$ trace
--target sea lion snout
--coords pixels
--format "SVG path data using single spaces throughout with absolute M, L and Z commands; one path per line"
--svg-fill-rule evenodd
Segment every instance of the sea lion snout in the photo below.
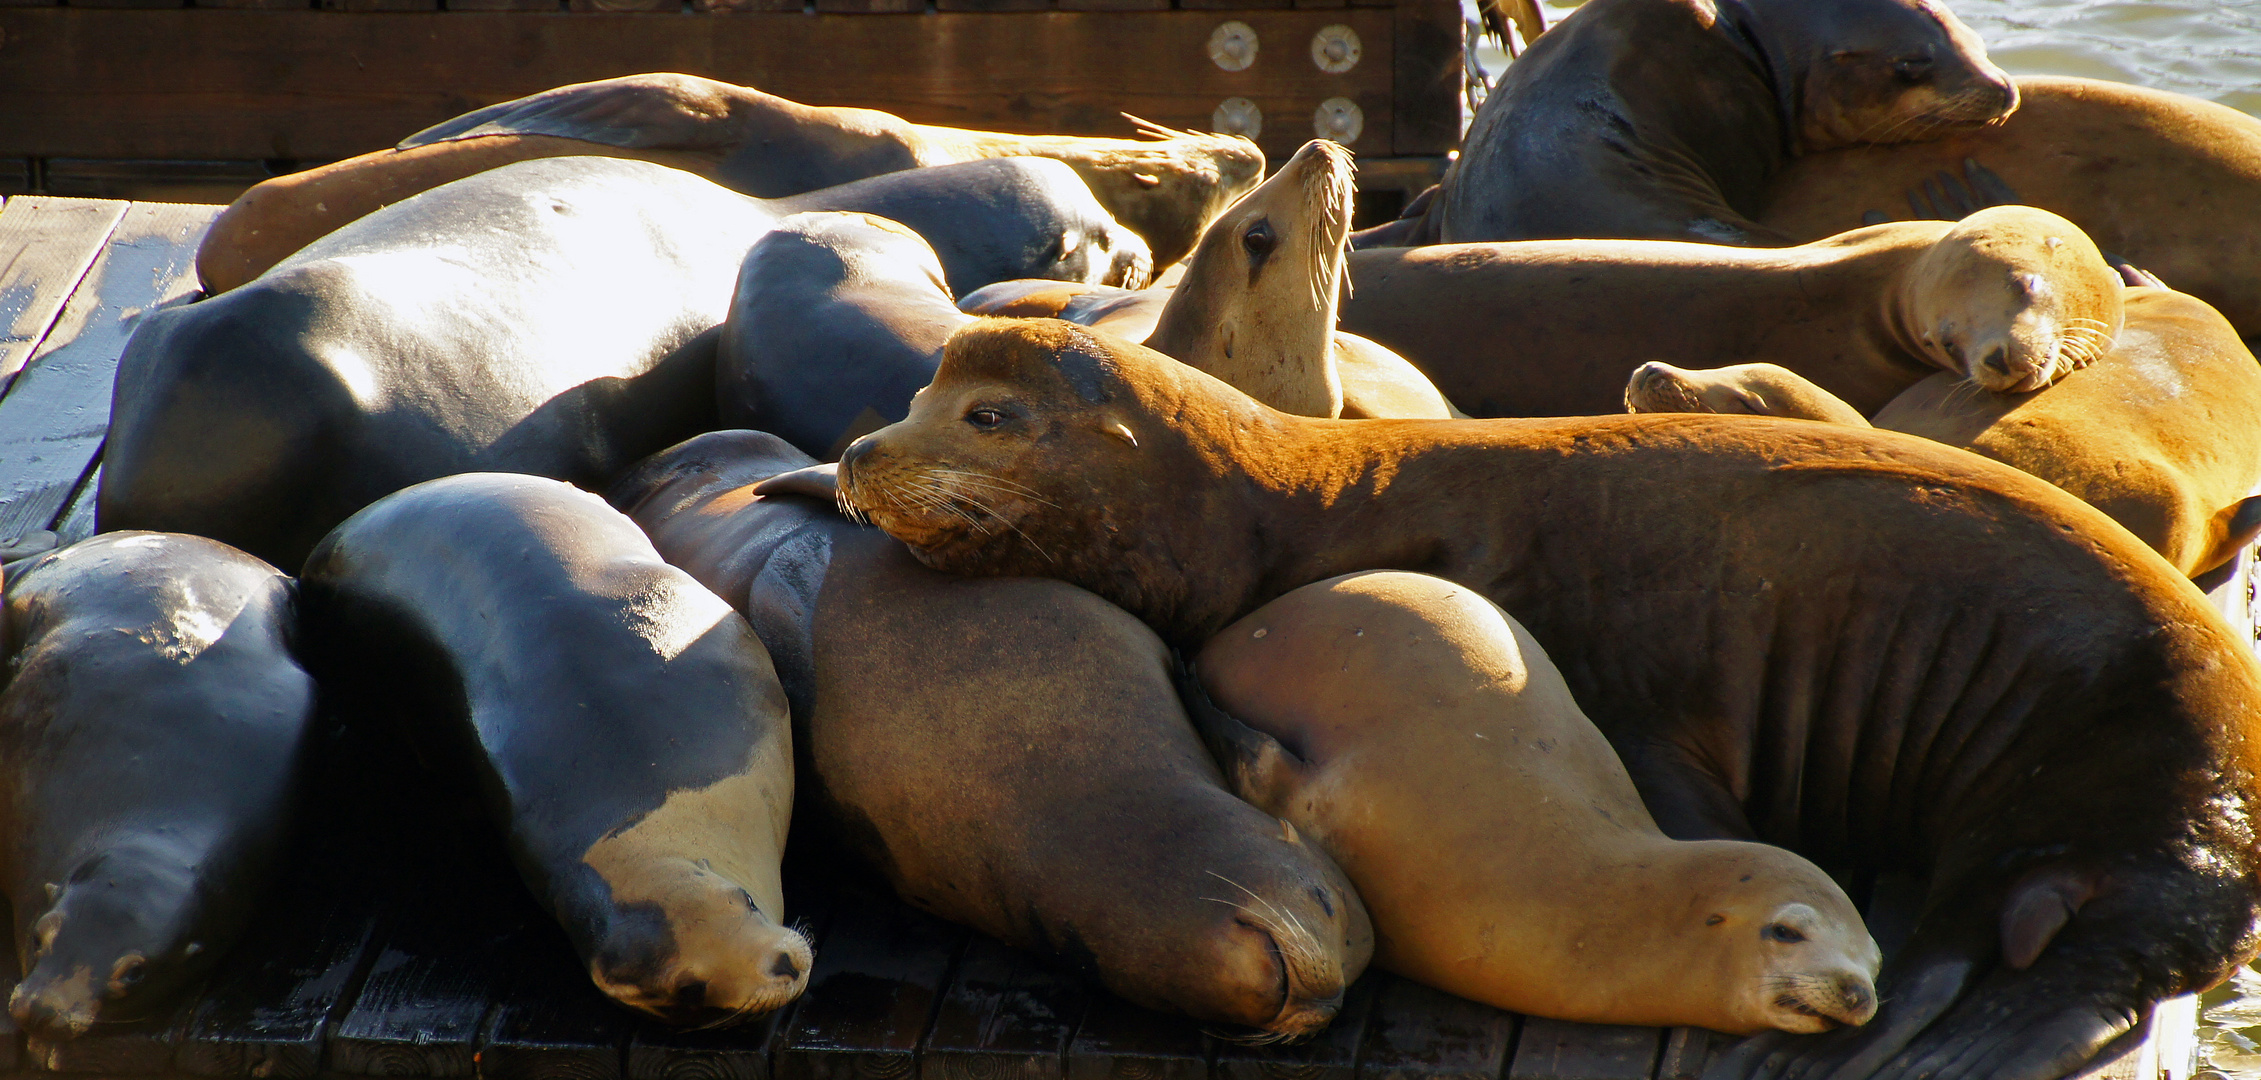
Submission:
M 666 914 L 655 920 L 626 919 L 614 926 L 592 956 L 589 974 L 604 992 L 622 1004 L 672 1022 L 719 1028 L 774 1010 L 800 996 L 813 966 L 813 950 L 801 932 L 768 919 L 745 891 L 716 878 L 712 888 L 695 890 L 680 882 L 662 904 Z
M 37 969 L 12 991 L 9 1001 L 9 1013 L 19 1027 L 36 1036 L 51 1040 L 69 1040 L 84 1034 L 93 1026 L 102 1003 L 98 980 L 92 967 L 81 966 L 59 975 L 43 968 Z

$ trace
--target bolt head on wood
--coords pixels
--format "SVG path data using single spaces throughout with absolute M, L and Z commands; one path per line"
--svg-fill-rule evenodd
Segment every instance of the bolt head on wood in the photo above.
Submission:
M 1255 61 L 1258 49 L 1257 33 L 1247 24 L 1237 20 L 1229 20 L 1218 25 L 1209 37 L 1207 45 L 1208 55 L 1219 68 L 1226 71 L 1241 71 L 1250 67 Z
M 1262 127 L 1262 114 L 1255 102 L 1243 97 L 1230 97 L 1221 102 L 1213 112 L 1212 121 L 1213 130 L 1222 134 L 1239 135 L 1253 140 L 1259 137 Z
M 1314 114 L 1314 130 L 1317 137 L 1331 140 L 1348 146 L 1356 141 L 1363 129 L 1363 112 L 1356 103 L 1345 97 L 1334 97 L 1322 102 Z
M 1362 43 L 1357 33 L 1348 25 L 1335 24 L 1324 27 L 1314 34 L 1310 49 L 1313 62 L 1321 70 L 1330 74 L 1343 74 L 1355 67 L 1362 55 Z

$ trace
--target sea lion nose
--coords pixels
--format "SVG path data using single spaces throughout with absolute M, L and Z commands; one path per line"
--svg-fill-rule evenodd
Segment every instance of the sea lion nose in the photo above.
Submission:
M 1998 346 L 1986 354 L 1982 364 L 1985 368 L 2006 376 L 2010 374 L 2007 346 Z
M 1874 989 L 1866 979 L 1850 976 L 1840 978 L 1838 990 L 1842 1006 L 1838 1019 L 1851 1026 L 1863 1025 L 1874 1016 L 1877 1005 Z

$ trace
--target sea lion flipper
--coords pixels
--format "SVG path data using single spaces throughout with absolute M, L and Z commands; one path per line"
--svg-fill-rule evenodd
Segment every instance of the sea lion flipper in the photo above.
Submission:
M 483 108 L 412 134 L 395 145 L 396 151 L 449 141 L 495 135 L 545 135 L 634 149 L 715 150 L 728 145 L 727 125 L 714 123 L 729 114 L 727 100 L 712 88 L 727 85 L 680 74 L 647 74 L 565 86 Z
M 2010 893 L 2004 904 L 2000 925 L 2002 953 L 2005 963 L 2020 971 L 2031 967 L 2042 951 L 2088 900 L 2095 896 L 2100 884 L 2096 874 L 2065 867 L 2049 867 L 2029 873 Z
M 756 496 L 799 495 L 818 499 L 829 504 L 836 502 L 838 495 L 837 462 L 827 462 L 804 468 L 777 474 L 759 482 L 752 487 Z
M 2235 553 L 2261 536 L 2261 496 L 2249 496 L 2224 511 L 2222 515 L 2225 519 L 2223 536 L 2212 555 L 2212 565 L 2218 565 L 2229 560 Z
M 1269 810 L 1276 796 L 1301 784 L 1310 765 L 1271 736 L 1254 729 L 1216 705 L 1200 682 L 1190 661 L 1182 661 L 1174 667 L 1181 699 L 1193 724 L 1223 771 L 1236 794 L 1261 808 Z

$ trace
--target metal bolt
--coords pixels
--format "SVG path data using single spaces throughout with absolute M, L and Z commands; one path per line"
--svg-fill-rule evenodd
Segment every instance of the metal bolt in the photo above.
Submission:
M 1260 135 L 1262 127 L 1262 114 L 1255 102 L 1243 97 L 1232 97 L 1221 102 L 1214 111 L 1212 119 L 1213 130 L 1222 134 L 1233 134 L 1255 139 Z
M 1258 50 L 1258 40 L 1255 31 L 1246 23 L 1232 19 L 1218 25 L 1208 39 L 1207 48 L 1208 54 L 1218 67 L 1226 71 L 1243 71 L 1255 62 Z
M 1319 69 L 1330 74 L 1343 74 L 1355 67 L 1362 55 L 1362 43 L 1357 33 L 1347 25 L 1333 23 L 1316 32 L 1311 42 L 1311 58 Z
M 1322 102 L 1314 114 L 1314 129 L 1317 136 L 1347 145 L 1356 141 L 1363 129 L 1363 112 L 1356 103 L 1345 97 L 1334 97 Z

